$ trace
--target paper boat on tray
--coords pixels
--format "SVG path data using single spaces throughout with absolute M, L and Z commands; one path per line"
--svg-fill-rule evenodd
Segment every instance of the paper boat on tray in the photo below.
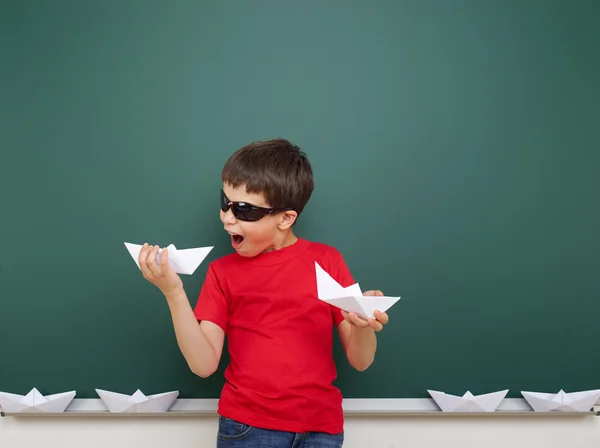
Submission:
M 59 413 L 64 411 L 76 395 L 75 391 L 68 392 L 44 396 L 34 387 L 27 395 L 20 395 L 3 392 L 0 392 L 0 406 L 5 413 Z
M 146 396 L 138 389 L 133 395 L 129 395 L 98 389 L 96 391 L 110 412 L 135 413 L 143 413 L 166 412 L 172 405 L 180 392 L 175 391 Z
M 374 311 L 386 312 L 391 307 L 401 298 L 399 297 L 373 296 L 364 297 L 358 283 L 356 283 L 348 287 L 344 288 L 323 269 L 319 264 L 315 262 L 318 294 L 319 299 L 348 312 L 354 312 L 363 319 L 374 318 Z
M 505 397 L 509 389 L 475 396 L 468 391 L 462 396 L 451 395 L 438 391 L 428 390 L 429 394 L 444 412 L 494 412 Z
M 555 394 L 549 393 L 541 393 L 525 391 L 520 392 L 533 409 L 537 412 L 589 412 L 594 406 L 600 397 L 600 389 L 598 390 L 592 390 L 570 393 L 566 393 L 562 390 Z

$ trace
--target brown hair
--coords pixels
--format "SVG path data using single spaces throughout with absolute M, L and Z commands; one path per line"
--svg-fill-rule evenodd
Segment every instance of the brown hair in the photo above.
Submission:
M 227 160 L 222 171 L 222 180 L 236 188 L 245 184 L 248 193 L 263 194 L 270 207 L 277 208 L 292 208 L 300 215 L 308 201 L 314 188 L 312 168 L 304 152 L 298 147 L 283 139 L 254 142 L 239 149 Z

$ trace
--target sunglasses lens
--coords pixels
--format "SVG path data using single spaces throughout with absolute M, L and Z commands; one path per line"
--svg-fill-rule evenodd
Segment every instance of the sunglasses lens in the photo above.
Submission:
M 223 191 L 221 190 L 220 202 L 220 206 L 222 211 L 225 212 L 229 209 L 228 200 Z
M 237 219 L 245 221 L 257 221 L 265 216 L 265 211 L 246 204 L 234 204 L 233 211 Z
M 234 202 L 230 204 L 228 199 L 221 189 L 221 209 L 223 212 L 227 212 L 231 206 L 232 212 L 237 219 L 243 221 L 257 221 L 263 218 L 268 212 L 266 209 L 261 209 L 246 203 L 240 202 Z

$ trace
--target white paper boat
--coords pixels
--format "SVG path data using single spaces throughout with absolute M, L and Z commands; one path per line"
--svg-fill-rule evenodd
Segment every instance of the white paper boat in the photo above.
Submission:
M 172 244 L 168 246 L 168 253 L 169 265 L 176 273 L 181 274 L 192 275 L 197 268 L 204 260 L 213 248 L 215 246 L 185 249 L 179 250 Z M 139 255 L 143 245 L 128 243 L 124 243 L 139 269 Z M 163 249 L 159 249 L 156 259 L 156 263 L 160 264 L 162 252 Z
M 509 389 L 475 396 L 468 391 L 462 396 L 451 395 L 440 391 L 428 390 L 428 392 L 441 409 L 445 412 L 494 412 L 505 397 Z
M 110 412 L 129 413 L 143 413 L 166 412 L 171 407 L 178 396 L 179 392 L 175 391 L 146 396 L 138 389 L 133 395 L 128 395 L 99 389 L 95 389 L 99 396 Z
M 5 413 L 56 413 L 63 412 L 76 395 L 75 391 L 68 392 L 45 396 L 45 397 L 34 387 L 26 396 L 2 392 L 0 392 L 0 406 Z
M 552 411 L 559 412 L 589 412 L 593 408 L 600 397 L 600 389 L 598 390 L 592 390 L 570 393 L 566 393 L 562 390 L 555 394 L 549 393 L 541 393 L 525 391 L 521 392 L 523 396 L 536 412 L 548 412 Z
M 364 297 L 358 283 L 356 283 L 348 287 L 344 288 L 323 269 L 319 264 L 315 262 L 318 294 L 319 299 L 348 312 L 353 312 L 364 319 L 374 318 L 374 311 L 385 312 L 398 301 L 401 297 L 373 296 Z

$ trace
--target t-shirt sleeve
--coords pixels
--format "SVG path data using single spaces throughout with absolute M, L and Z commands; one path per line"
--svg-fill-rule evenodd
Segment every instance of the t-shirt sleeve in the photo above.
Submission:
M 194 315 L 198 321 L 210 321 L 222 328 L 225 333 L 227 329 L 229 301 L 224 292 L 212 263 L 208 269 L 203 285 L 201 289 L 197 303 L 194 309 Z
M 337 258 L 337 260 L 330 274 L 342 287 L 346 287 L 350 286 L 355 283 L 348 267 L 340 253 Z M 341 309 L 338 308 L 332 305 L 330 305 L 334 326 L 338 326 L 344 319 Z

